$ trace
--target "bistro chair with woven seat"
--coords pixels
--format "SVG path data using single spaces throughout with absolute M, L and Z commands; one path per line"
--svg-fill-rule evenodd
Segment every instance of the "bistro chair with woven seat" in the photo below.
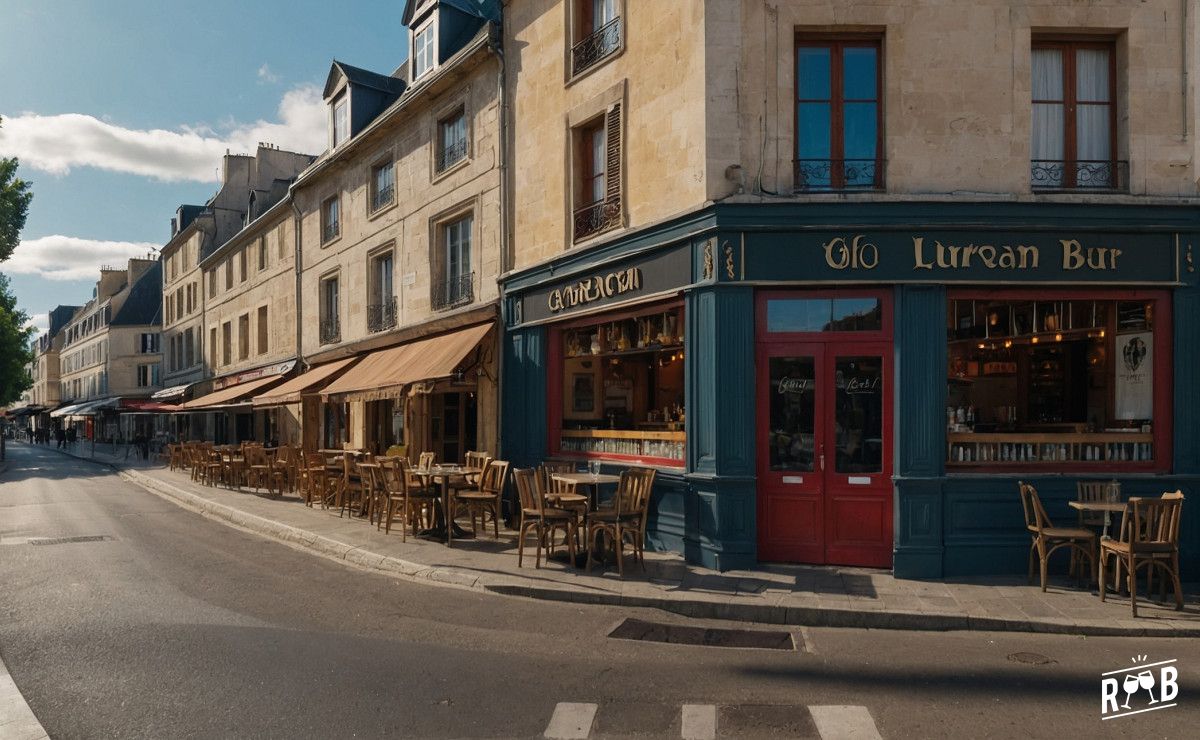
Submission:
M 589 515 L 587 525 L 588 570 L 591 570 L 593 554 L 607 536 L 612 546 L 617 562 L 619 575 L 623 577 L 624 545 L 627 540 L 634 542 L 635 560 L 640 545 L 636 544 L 636 539 L 641 537 L 643 501 L 648 501 L 655 471 L 648 469 L 630 469 L 622 472 L 616 493 L 613 498 L 611 506 L 598 509 Z
M 495 538 L 499 538 L 499 521 L 501 514 L 503 492 L 507 480 L 509 465 L 508 461 L 491 460 L 483 471 L 478 488 L 456 491 L 453 495 L 455 508 L 458 504 L 465 504 L 471 519 L 472 532 L 478 534 L 477 521 L 486 527 L 487 515 L 491 516 Z
M 385 457 L 379 459 L 384 489 L 383 510 L 377 524 L 377 530 L 381 526 L 387 534 L 398 512 L 400 516 L 402 542 L 406 541 L 409 523 L 413 521 L 412 503 L 409 496 L 408 479 L 408 461 L 402 457 Z
M 1152 592 L 1154 568 L 1164 570 L 1164 597 L 1165 593 L 1165 577 L 1170 577 L 1175 596 L 1176 609 L 1181 610 L 1183 606 L 1179 561 L 1179 529 L 1184 496 L 1180 490 L 1157 499 L 1131 498 L 1127 503 L 1119 540 L 1105 537 L 1101 540 L 1099 572 L 1101 601 L 1105 601 L 1106 591 L 1104 584 L 1107 561 L 1112 557 L 1125 568 L 1133 618 L 1137 616 L 1137 571 L 1144 566 L 1147 570 L 1147 598 Z
M 564 530 L 569 556 L 573 564 L 577 549 L 577 513 L 569 510 L 548 507 L 537 489 L 536 472 L 533 468 L 513 470 L 513 477 L 517 487 L 521 510 L 518 532 L 518 567 L 522 567 L 524 543 L 531 529 L 535 535 L 537 546 L 534 566 L 540 569 L 542 549 L 547 548 L 547 555 L 552 554 L 553 544 L 553 531 L 560 528 Z
M 1047 569 L 1049 557 L 1056 551 L 1065 547 L 1072 553 L 1069 574 L 1074 575 L 1081 556 L 1089 562 L 1089 569 L 1082 572 L 1089 578 L 1095 571 L 1095 560 L 1096 534 L 1090 530 L 1082 527 L 1055 527 L 1046 513 L 1036 489 L 1031 485 L 1018 481 L 1027 529 L 1031 535 L 1028 578 L 1032 585 L 1034 566 L 1034 556 L 1036 552 L 1040 563 L 1040 577 L 1042 592 L 1047 591 Z

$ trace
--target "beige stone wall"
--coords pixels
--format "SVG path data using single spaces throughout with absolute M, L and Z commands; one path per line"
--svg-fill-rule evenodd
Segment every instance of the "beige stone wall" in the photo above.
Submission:
M 560 254 L 565 250 L 618 237 L 624 229 L 609 231 L 578 244 L 573 243 L 572 217 L 573 193 L 571 126 L 602 113 L 611 102 L 623 103 L 623 224 L 632 229 L 696 208 L 705 202 L 704 120 L 706 100 L 703 39 L 705 6 L 702 0 L 624 0 L 621 12 L 624 22 L 624 49 L 574 79 L 570 79 L 570 32 L 574 3 L 552 3 L 517 0 L 506 4 L 504 29 L 511 116 L 514 268 L 520 269 Z
M 161 346 L 165 356 L 169 353 L 173 336 L 183 337 L 187 329 L 192 328 L 195 339 L 195 363 L 190 366 L 185 366 L 186 360 L 182 360 L 179 368 L 168 367 L 169 363 L 164 358 L 163 373 L 164 387 L 197 381 L 204 376 L 204 319 L 205 289 L 204 276 L 199 266 L 200 255 L 204 239 L 203 232 L 196 230 L 181 245 L 165 248 L 161 256 L 163 264 L 163 321 Z M 166 309 L 168 296 L 174 296 L 181 286 L 185 297 L 180 306 L 176 308 L 169 322 Z M 189 284 L 195 284 L 196 295 L 191 312 L 187 312 L 186 291 Z
M 391 123 L 348 144 L 346 154 L 298 184 L 294 197 L 302 215 L 302 354 L 307 357 L 376 336 L 367 331 L 369 258 L 378 252 L 393 249 L 393 284 L 398 306 L 397 329 L 417 325 L 449 312 L 431 309 L 431 258 L 438 225 L 468 212 L 473 216 L 471 259 L 474 274 L 474 306 L 498 300 L 497 276 L 500 268 L 499 125 L 496 59 L 483 49 L 470 67 L 447 79 L 436 80 Z M 468 160 L 440 175 L 433 172 L 438 119 L 462 104 L 468 119 Z M 319 280 L 330 274 L 339 275 L 341 343 L 321 344 L 319 333 Z M 396 204 L 371 213 L 369 182 L 373 165 L 390 157 L 395 161 Z M 322 245 L 320 205 L 332 196 L 340 197 L 340 237 Z
M 790 0 L 786 2 L 707 0 L 708 160 L 708 194 L 713 200 L 736 194 L 738 184 L 723 177 L 727 166 L 741 165 L 746 192 L 754 193 L 761 167 L 761 190 L 791 193 L 794 144 L 794 33 L 798 28 L 816 31 L 881 31 L 883 35 L 884 125 L 887 193 L 905 196 L 956 193 L 1031 197 L 1029 166 L 1031 129 L 1030 43 L 1034 33 L 1093 33 L 1117 38 L 1118 159 L 1129 161 L 1130 196 L 1196 196 L 1196 14 L 1184 21 L 1181 0 L 1126 2 L 1043 0 L 1001 0 L 913 2 L 870 0 Z M 1191 81 L 1184 73 L 1184 38 L 1194 51 L 1187 57 Z
M 217 330 L 217 366 L 209 368 L 209 375 L 218 377 L 296 358 L 296 322 L 293 220 L 291 211 L 286 203 L 249 226 L 204 261 L 201 280 L 205 293 L 205 307 L 203 319 L 204 353 L 201 359 L 207 368 L 211 356 L 209 344 L 212 328 Z M 265 353 L 259 351 L 259 310 L 262 306 L 267 308 L 267 345 Z M 223 362 L 222 326 L 226 321 L 231 323 L 231 363 Z M 248 316 L 248 352 L 246 358 L 241 357 L 240 319 Z M 265 240 L 266 268 L 259 270 L 259 240 Z M 226 265 L 231 261 L 233 273 L 232 289 L 226 289 Z M 209 273 L 216 271 L 216 294 L 209 295 Z M 246 280 L 241 280 L 241 255 L 244 250 L 246 261 Z
M 157 333 L 162 329 L 157 326 L 111 326 L 107 332 L 109 344 L 109 358 L 107 364 L 109 379 L 109 396 L 146 396 L 162 387 L 161 383 L 156 386 L 146 387 L 138 385 L 137 370 L 138 366 L 159 363 L 161 372 L 163 358 L 162 353 L 140 353 L 140 334 L 145 333 Z

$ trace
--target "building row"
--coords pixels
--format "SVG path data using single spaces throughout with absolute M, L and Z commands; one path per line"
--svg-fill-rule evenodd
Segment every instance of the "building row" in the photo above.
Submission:
M 1051 510 L 1064 517 L 1078 479 L 1117 480 L 1126 495 L 1200 490 L 1200 293 L 1192 249 L 1200 234 L 1195 13 L 1174 0 L 1108 5 L 1047 0 L 977 2 L 682 0 L 668 4 L 614 0 L 411 0 L 404 13 L 411 58 L 388 74 L 333 62 L 325 86 L 329 148 L 315 158 L 262 145 L 252 156 L 226 156 L 221 190 L 205 205 L 179 207 L 153 273 L 161 329 L 120 322 L 121 306 L 102 288 L 39 352 L 38 376 L 60 365 L 62 402 L 129 394 L 92 369 L 117 348 L 154 347 L 153 396 L 127 416 L 173 406 L 149 421 L 174 439 L 271 440 L 323 447 L 432 451 L 445 460 L 482 448 L 524 467 L 551 458 L 658 467 L 648 541 L 721 570 L 777 561 L 890 567 L 906 578 L 1024 570 L 1028 550 L 1016 480 L 1034 481 Z M 1186 551 L 1200 557 L 1196 508 L 1184 524 Z

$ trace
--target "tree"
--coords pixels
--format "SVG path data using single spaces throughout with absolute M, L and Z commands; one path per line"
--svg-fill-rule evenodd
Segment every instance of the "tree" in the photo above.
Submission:
M 28 323 L 28 316 L 17 307 L 16 297 L 10 292 L 8 277 L 0 273 L 0 407 L 8 405 L 20 399 L 22 393 L 31 386 L 31 380 L 25 369 L 26 364 L 33 360 L 31 341 L 34 330 Z
M 24 227 L 29 206 L 33 196 L 28 182 L 15 176 L 19 161 L 15 158 L 0 158 L 0 262 L 7 260 L 18 244 L 20 231 Z

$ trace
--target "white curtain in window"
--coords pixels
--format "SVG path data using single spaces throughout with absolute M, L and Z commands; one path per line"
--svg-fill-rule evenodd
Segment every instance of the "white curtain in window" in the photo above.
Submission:
M 1063 180 L 1063 172 L 1054 164 L 1065 159 L 1064 146 L 1065 127 L 1063 102 L 1046 102 L 1032 104 L 1032 127 L 1031 158 L 1034 170 L 1034 185 L 1042 187 L 1061 185 Z M 1056 49 L 1033 49 L 1032 54 L 1032 100 L 1063 101 L 1063 63 L 1061 51 Z
M 1107 186 L 1110 182 L 1112 174 L 1107 163 L 1112 157 L 1111 146 L 1110 109 L 1109 51 L 1104 49 L 1078 49 L 1076 59 L 1076 123 L 1077 159 L 1084 163 L 1078 166 L 1078 183 L 1082 186 Z

